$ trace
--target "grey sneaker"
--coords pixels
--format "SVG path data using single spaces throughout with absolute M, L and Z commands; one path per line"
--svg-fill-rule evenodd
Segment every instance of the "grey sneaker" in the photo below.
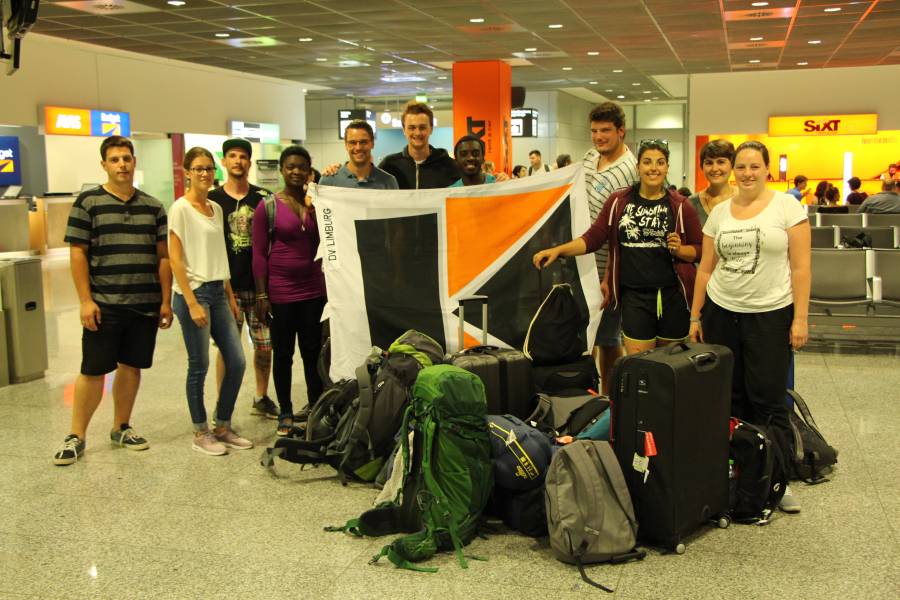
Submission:
M 241 450 L 251 449 L 254 445 L 251 441 L 238 435 L 234 430 L 229 427 L 221 434 L 214 432 L 215 438 L 225 446 L 232 449 Z
M 118 446 L 127 448 L 136 451 L 145 450 L 149 448 L 149 444 L 147 440 L 137 434 L 134 429 L 127 425 L 123 425 L 121 431 L 112 431 L 110 437 L 113 444 Z
M 55 454 L 53 461 L 55 465 L 69 465 L 74 463 L 83 455 L 86 443 L 75 434 L 70 434 L 64 439 L 64 443 Z
M 227 454 L 227 449 L 225 445 L 216 439 L 215 435 L 210 431 L 204 431 L 202 434 L 193 436 L 192 449 L 207 455 L 215 456 L 219 456 Z
M 274 420 L 278 419 L 279 411 L 275 403 L 266 395 L 254 400 L 252 406 L 251 413 L 255 415 L 265 416 L 267 418 Z
M 790 486 L 786 486 L 784 495 L 779 504 L 780 510 L 787 513 L 799 513 L 801 510 L 801 506 L 795 495 L 794 497 Z

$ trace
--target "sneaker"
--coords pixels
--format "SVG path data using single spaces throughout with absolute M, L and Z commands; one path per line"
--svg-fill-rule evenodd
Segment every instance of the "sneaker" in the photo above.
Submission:
M 86 443 L 75 434 L 70 434 L 64 439 L 64 443 L 54 456 L 53 460 L 55 465 L 69 465 L 74 463 L 83 455 Z
M 295 423 L 303 423 L 307 422 L 311 411 L 309 404 L 307 404 L 299 411 L 293 415 L 293 419 Z
M 150 447 L 147 440 L 138 435 L 128 424 L 121 426 L 121 431 L 111 431 L 110 437 L 113 444 L 118 446 L 127 448 L 136 451 L 145 450 Z
M 199 435 L 193 435 L 192 449 L 205 454 L 213 456 L 218 456 L 227 454 L 227 449 L 225 445 L 218 440 L 211 431 L 206 431 Z
M 232 449 L 241 450 L 250 449 L 254 446 L 251 441 L 240 436 L 233 430 L 230 427 L 225 429 L 221 434 L 213 432 L 215 438 L 225 446 Z
M 279 411 L 275 403 L 266 395 L 254 400 L 252 405 L 251 414 L 258 415 L 274 420 L 278 419 L 279 415 Z
M 787 513 L 799 513 L 801 510 L 801 506 L 795 495 L 794 497 L 790 486 L 786 486 L 784 495 L 780 501 L 779 506 L 780 510 Z

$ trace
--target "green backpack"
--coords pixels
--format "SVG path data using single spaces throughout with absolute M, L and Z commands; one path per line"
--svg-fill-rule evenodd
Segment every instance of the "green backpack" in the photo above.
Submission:
M 493 470 L 490 441 L 486 423 L 486 403 L 484 387 L 480 379 L 470 372 L 451 365 L 436 365 L 420 370 L 413 391 L 413 399 L 405 414 L 403 431 L 414 430 L 412 453 L 407 436 L 401 436 L 404 474 L 404 482 L 397 498 L 364 513 L 341 528 L 326 528 L 331 531 L 345 531 L 354 535 L 376 537 L 396 533 L 408 533 L 386 546 L 371 560 L 372 564 L 386 556 L 396 567 L 435 573 L 436 568 L 419 567 L 412 564 L 428 559 L 438 551 L 454 550 L 463 569 L 468 566 L 461 550 L 476 536 L 482 512 L 490 496 L 493 483 Z

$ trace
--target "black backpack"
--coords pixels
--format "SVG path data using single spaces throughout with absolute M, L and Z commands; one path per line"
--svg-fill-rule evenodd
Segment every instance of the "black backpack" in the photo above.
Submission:
M 583 355 L 587 347 L 585 337 L 586 320 L 580 311 L 569 284 L 555 284 L 551 289 L 537 310 L 529 326 L 524 343 L 523 352 L 534 365 L 555 365 L 573 362 Z
M 783 496 L 788 482 L 787 468 L 782 450 L 783 445 L 773 436 L 775 429 L 753 425 L 732 417 L 731 422 L 732 429 L 729 456 L 729 496 L 732 518 L 735 522 L 744 523 L 766 524 Z
M 525 420 L 529 423 L 533 423 L 536 428 L 554 437 L 569 436 L 576 436 L 581 433 L 597 419 L 605 411 L 611 406 L 608 398 L 591 394 L 585 394 L 574 396 L 553 396 L 539 393 L 535 397 L 537 406 L 532 414 Z
M 342 483 L 346 484 L 348 478 L 369 482 L 374 481 L 394 448 L 397 432 L 401 425 L 404 412 L 410 400 L 410 391 L 420 370 L 426 366 L 440 363 L 443 357 L 443 348 L 432 338 L 410 329 L 397 339 L 385 353 L 376 348 L 363 365 L 357 368 L 355 384 L 357 393 L 354 398 L 354 383 L 347 381 L 326 390 L 311 411 L 305 431 L 295 428 L 291 436 L 279 439 L 263 455 L 262 462 L 264 466 L 272 466 L 275 457 L 299 464 L 328 464 L 337 470 Z
M 789 395 L 793 401 L 794 411 L 789 415 L 793 438 L 793 452 L 789 463 L 790 479 L 795 480 L 802 480 L 810 484 L 816 484 L 825 482 L 829 480 L 826 476 L 837 462 L 838 451 L 827 442 L 819 430 L 807 405 L 801 396 L 795 390 L 788 390 Z

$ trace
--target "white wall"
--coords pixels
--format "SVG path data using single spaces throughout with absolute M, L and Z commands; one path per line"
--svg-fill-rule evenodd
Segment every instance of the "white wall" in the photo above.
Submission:
M 315 86 L 149 56 L 36 34 L 29 34 L 23 43 L 23 61 L 19 72 L 12 76 L 0 76 L 1 120 L 8 124 L 34 126 L 38 124 L 38 108 L 44 104 L 86 108 L 103 108 L 131 113 L 133 130 L 152 132 L 183 132 L 224 134 L 228 120 L 262 121 L 280 124 L 283 138 L 306 138 L 304 90 Z
M 320 170 L 324 166 L 337 163 L 341 164 L 347 160 L 347 153 L 343 141 L 338 138 L 338 110 L 343 109 L 354 109 L 354 102 L 351 98 L 345 99 L 325 99 L 319 100 L 307 99 L 305 105 L 306 121 L 306 136 L 300 139 L 304 139 L 304 146 L 310 153 L 313 159 L 313 165 Z
M 695 74 L 689 76 L 689 113 L 687 146 L 689 151 L 690 179 L 693 186 L 694 142 L 697 135 L 721 133 L 765 133 L 768 129 L 768 116 L 797 115 L 879 113 L 879 130 L 900 130 L 900 65 L 885 66 L 729 73 Z

